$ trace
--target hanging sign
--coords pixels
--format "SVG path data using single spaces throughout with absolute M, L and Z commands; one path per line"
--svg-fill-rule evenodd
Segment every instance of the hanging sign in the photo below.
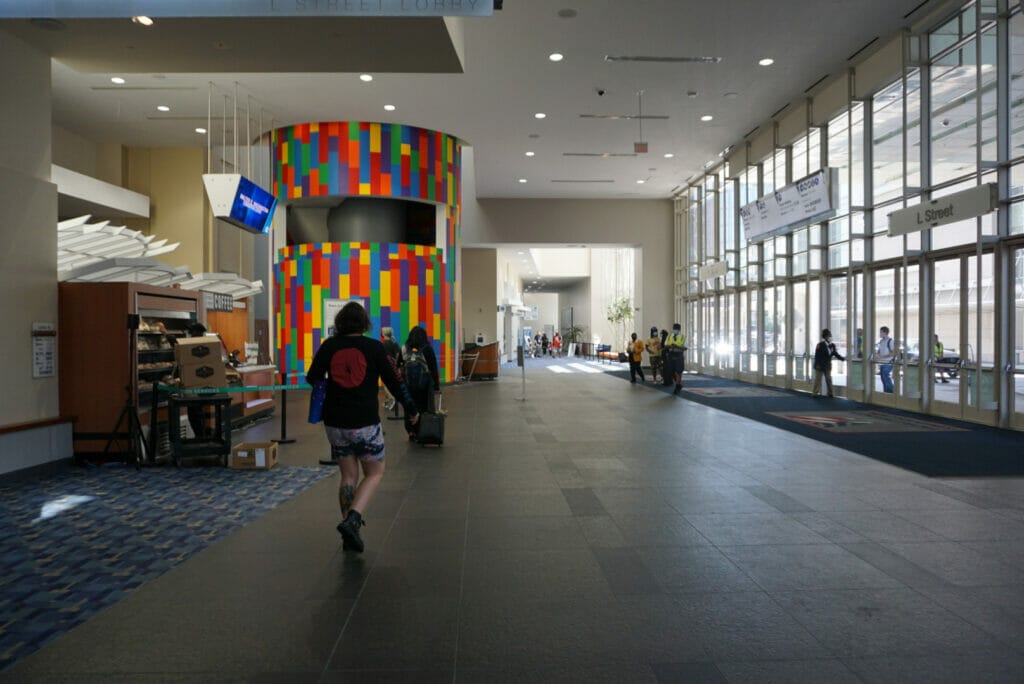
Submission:
M 495 0 L 95 0 L 89 3 L 78 0 L 3 0 L 0 4 L 0 18 L 48 18 L 65 19 L 88 18 L 123 18 L 143 15 L 156 18 L 248 17 L 414 17 L 471 16 L 492 16 L 496 4 L 501 5 Z
M 888 236 L 897 236 L 915 232 L 928 228 L 940 226 L 982 216 L 994 210 L 998 204 L 998 195 L 996 183 L 988 183 L 887 214 L 889 221 Z
M 747 242 L 758 242 L 772 236 L 790 232 L 801 226 L 827 219 L 835 215 L 835 204 L 832 197 L 837 177 L 837 169 L 829 168 L 810 175 L 742 207 L 740 212 Z
M 728 268 L 726 261 L 718 261 L 713 263 L 702 266 L 698 269 L 698 279 L 702 281 L 711 280 L 718 277 L 726 277 Z

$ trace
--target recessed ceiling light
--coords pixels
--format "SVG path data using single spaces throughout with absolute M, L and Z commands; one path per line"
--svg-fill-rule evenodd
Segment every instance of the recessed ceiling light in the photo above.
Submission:
M 170 107 L 166 105 L 158 105 L 156 110 L 163 112 L 168 112 L 170 111 Z
M 146 27 L 152 26 L 154 24 L 154 20 L 148 16 L 142 15 L 138 15 L 131 18 L 132 22 Z
M 542 119 L 546 118 L 546 114 L 542 112 L 539 112 L 534 115 L 536 119 Z
M 525 151 L 525 156 L 530 157 L 531 157 L 535 156 L 535 152 L 531 151 L 527 151 L 526 153 Z
M 199 134 L 205 134 L 207 133 L 207 129 L 201 127 L 197 127 L 196 129 L 195 127 L 195 132 Z
M 559 62 L 563 60 L 564 56 L 560 53 L 553 53 L 549 55 L 549 60 L 553 62 Z
M 688 98 L 694 98 L 698 97 L 698 92 L 696 91 L 687 91 L 687 93 L 686 94 Z
M 774 59 L 770 58 L 764 58 L 759 60 L 758 64 L 762 66 L 769 66 L 773 64 L 774 64 Z
M 525 178 L 521 178 L 517 181 L 522 184 L 523 184 L 527 183 L 527 179 Z
M 712 121 L 714 117 L 711 115 L 704 115 L 702 116 L 701 117 L 701 121 L 706 122 Z
M 359 77 L 360 80 L 364 82 L 370 82 L 373 80 L 373 76 L 369 74 L 361 74 Z
M 674 157 L 674 154 L 672 153 L 666 153 L 662 156 L 667 159 L 670 159 Z
M 730 98 L 730 99 L 738 97 L 738 93 L 729 91 L 731 92 L 727 92 L 723 94 L 725 98 Z
M 645 180 L 643 179 L 639 179 L 635 182 L 638 184 L 644 184 L 645 182 Z
M 396 107 L 394 105 L 390 104 L 385 104 L 384 106 L 384 110 L 387 111 L 392 112 L 390 111 L 395 111 Z
M 115 76 L 110 79 L 112 83 L 120 85 L 125 83 L 126 82 L 124 78 Z

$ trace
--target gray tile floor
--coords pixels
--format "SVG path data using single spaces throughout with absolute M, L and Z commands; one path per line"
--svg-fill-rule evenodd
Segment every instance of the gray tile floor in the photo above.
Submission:
M 337 535 L 336 476 L 318 485 L 164 575 L 17 665 L 5 678 L 20 681 L 431 681 L 943 682 L 1024 682 L 1024 480 L 931 480 L 786 432 L 600 374 L 557 374 L 538 366 L 529 369 L 526 401 L 517 375 L 448 389 L 447 445 L 437 450 L 408 445 L 398 422 L 388 422 L 388 473 L 367 517 L 365 555 L 343 554 Z M 292 396 L 290 433 L 299 440 L 281 451 L 283 464 L 313 464 L 328 452 L 322 430 L 303 422 L 306 397 Z M 276 436 L 277 420 L 249 429 L 246 439 Z

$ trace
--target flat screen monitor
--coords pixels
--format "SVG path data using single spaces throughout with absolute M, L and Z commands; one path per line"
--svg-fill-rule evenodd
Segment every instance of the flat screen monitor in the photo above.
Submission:
M 224 219 L 241 228 L 262 234 L 268 233 L 272 218 L 277 202 L 276 198 L 243 176 L 240 180 L 232 205 L 230 214 Z

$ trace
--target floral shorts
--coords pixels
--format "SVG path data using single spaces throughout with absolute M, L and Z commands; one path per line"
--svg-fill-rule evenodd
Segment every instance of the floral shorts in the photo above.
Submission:
M 332 448 L 332 457 L 336 459 L 354 456 L 362 460 L 369 460 L 380 461 L 384 459 L 385 447 L 381 423 L 364 427 L 352 429 L 340 428 L 325 426 L 326 434 Z

